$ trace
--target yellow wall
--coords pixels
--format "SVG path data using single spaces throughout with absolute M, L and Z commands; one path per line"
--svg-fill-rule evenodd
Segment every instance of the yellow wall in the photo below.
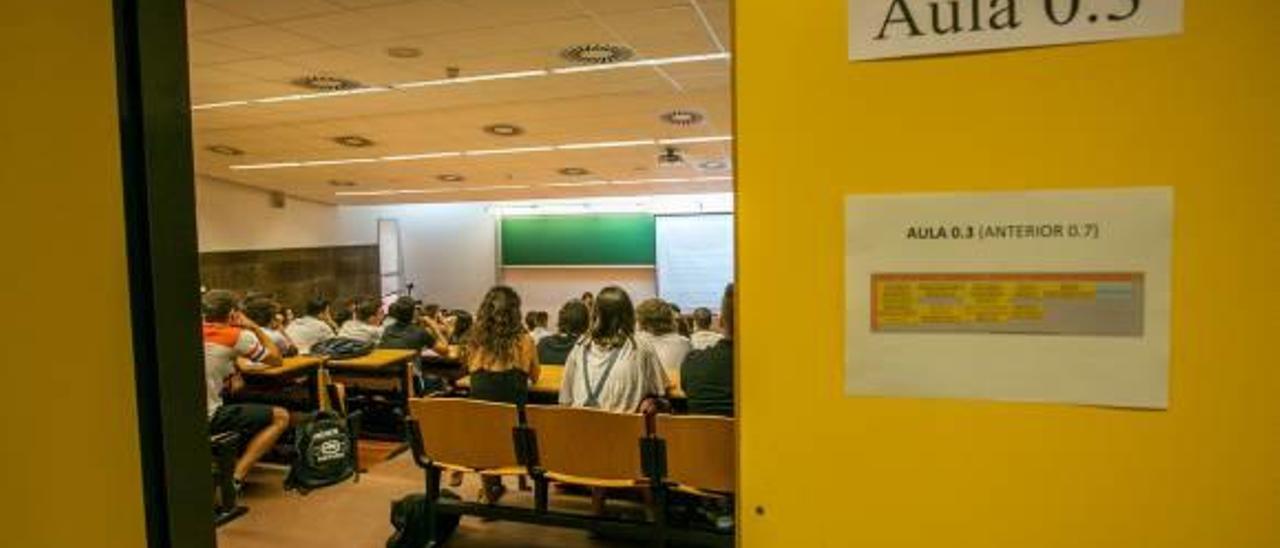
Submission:
M 749 548 L 781 546 L 953 547 L 1280 547 L 1280 359 L 1274 341 L 1280 326 L 1280 60 L 1280 3 L 1272 0 L 1187 1 L 1185 35 L 1172 38 L 861 64 L 846 62 L 845 0 L 782 2 L 739 0 L 736 4 L 741 332 L 743 545 Z M 1137 412 L 1078 407 L 943 400 L 845 398 L 842 394 L 842 195 L 852 193 L 1096 187 L 1167 184 L 1177 188 L 1171 403 L 1169 412 Z
M 0 455 L 0 491 L 5 499 L 0 517 L 0 544 L 23 548 L 84 546 L 137 547 L 145 545 L 131 355 L 115 92 L 111 3 L 93 0 L 9 2 L 0 21 L 0 64 L 8 77 L 0 90 L 0 183 L 0 233 L 5 234 L 0 279 L 3 385 L 0 391 L 0 433 L 4 440 Z

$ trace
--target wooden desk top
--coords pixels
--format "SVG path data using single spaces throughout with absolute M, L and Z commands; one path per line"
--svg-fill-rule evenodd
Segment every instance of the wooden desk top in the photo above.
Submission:
M 414 350 L 391 349 L 375 349 L 369 354 L 361 357 L 341 360 L 333 360 L 328 363 L 329 367 L 335 369 L 380 369 L 412 360 L 417 354 Z
M 325 362 L 325 358 L 321 356 L 293 356 L 295 357 L 284 358 L 282 366 L 259 369 L 243 370 L 243 374 L 248 377 L 277 378 L 308 374 L 318 368 Z
M 539 379 L 528 389 L 532 393 L 558 395 L 563 380 L 564 366 L 544 365 L 540 369 Z M 670 378 L 673 384 L 668 393 L 668 397 L 675 399 L 685 399 L 685 395 L 679 387 L 679 377 Z M 469 376 L 458 380 L 457 385 L 461 387 L 469 388 Z

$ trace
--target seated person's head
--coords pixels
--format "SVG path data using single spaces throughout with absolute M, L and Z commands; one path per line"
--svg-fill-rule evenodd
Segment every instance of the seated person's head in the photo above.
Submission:
M 272 327 L 276 321 L 276 317 L 279 307 L 275 301 L 265 296 L 260 295 L 251 298 L 246 301 L 244 307 L 244 313 L 247 318 L 259 326 L 264 327 Z
M 305 315 L 310 317 L 319 318 L 330 312 L 330 306 L 329 301 L 322 297 L 315 297 L 307 302 L 305 308 Z
M 205 321 L 213 323 L 226 323 L 230 321 L 231 315 L 239 308 L 237 296 L 231 291 L 217 289 L 206 291 L 202 297 L 202 311 Z
M 622 288 L 615 286 L 610 286 L 603 289 L 594 299 L 593 322 L 590 333 L 592 341 L 606 346 L 613 347 L 621 346 L 634 335 L 636 320 L 636 313 L 628 294 Z
M 356 305 L 354 310 L 355 318 L 365 323 L 374 324 L 378 322 L 381 311 L 381 303 L 375 299 L 370 298 L 360 300 Z
M 641 330 L 654 335 L 664 335 L 676 331 L 675 317 L 669 304 L 657 298 L 653 298 L 643 301 L 636 309 L 636 314 Z
M 458 344 L 468 335 L 473 323 L 472 315 L 468 312 L 463 310 L 453 310 L 446 313 L 446 319 L 452 322 L 453 326 L 453 330 L 450 343 L 454 344 Z
M 734 284 L 731 283 L 726 286 L 722 299 L 720 317 L 721 329 L 726 336 L 730 336 L 733 332 L 734 310 Z
M 441 311 L 441 305 L 434 303 L 424 304 L 422 310 L 422 314 L 426 317 L 434 320 L 439 319 Z
M 589 312 L 586 305 L 580 300 L 570 300 L 561 307 L 558 314 L 558 331 L 562 334 L 574 337 L 578 337 L 586 332 L 589 326 Z
M 416 301 L 410 297 L 400 297 L 388 307 L 387 315 L 396 320 L 398 324 L 410 325 L 416 322 Z
M 549 316 L 548 312 L 544 311 L 537 311 L 537 324 L 541 327 L 546 328 L 549 323 Z
M 692 319 L 695 329 L 702 331 L 710 330 L 712 328 L 713 314 L 708 308 L 700 307 L 694 310 L 692 314 Z
M 531 310 L 526 313 L 524 317 L 524 324 L 527 329 L 531 331 L 537 327 L 538 327 L 538 315 L 537 311 L 533 311 Z

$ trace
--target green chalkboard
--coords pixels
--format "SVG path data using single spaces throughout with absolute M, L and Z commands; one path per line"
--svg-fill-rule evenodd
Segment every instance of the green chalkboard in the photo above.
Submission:
M 582 266 L 595 265 L 618 266 L 650 266 L 655 264 L 655 220 L 652 214 L 603 214 L 597 215 L 506 217 L 501 220 L 501 252 L 503 266 Z

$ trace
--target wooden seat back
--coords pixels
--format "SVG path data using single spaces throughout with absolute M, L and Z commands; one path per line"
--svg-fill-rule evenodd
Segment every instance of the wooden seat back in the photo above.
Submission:
M 656 435 L 665 440 L 666 452 L 667 476 L 669 480 L 678 484 L 698 489 L 723 493 L 735 492 L 736 480 L 736 440 L 734 419 L 710 416 L 686 416 L 658 415 L 656 422 Z
M 536 434 L 539 466 L 550 474 L 583 479 L 611 481 L 636 481 L 644 478 L 640 454 L 640 439 L 645 436 L 645 423 L 643 415 L 615 413 L 591 409 L 556 406 L 543 406 L 531 405 L 526 407 L 527 424 Z
M 518 423 L 517 409 L 515 405 L 460 398 L 415 398 L 410 401 L 410 414 L 417 424 L 421 435 L 421 452 L 439 465 L 477 470 L 487 470 L 519 466 L 513 444 L 513 429 Z

